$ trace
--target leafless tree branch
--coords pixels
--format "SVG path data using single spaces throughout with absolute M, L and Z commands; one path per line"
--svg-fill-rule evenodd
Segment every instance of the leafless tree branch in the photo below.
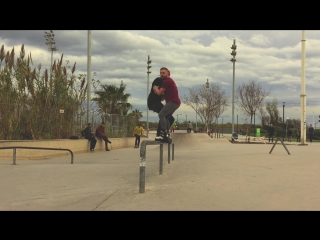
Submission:
M 250 124 L 252 124 L 252 120 L 253 116 L 257 110 L 261 108 L 263 101 L 269 94 L 271 90 L 271 89 L 267 91 L 262 88 L 261 85 L 254 80 L 251 80 L 247 83 L 242 83 L 242 85 L 238 86 L 236 90 L 236 101 L 239 107 L 244 113 L 246 115 L 250 117 Z

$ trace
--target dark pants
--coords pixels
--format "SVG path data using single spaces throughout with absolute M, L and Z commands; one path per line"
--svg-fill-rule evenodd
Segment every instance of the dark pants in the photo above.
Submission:
M 191 128 L 187 128 L 187 132 L 190 133 L 191 133 Z
M 272 141 L 273 142 L 274 135 L 273 137 L 273 135 L 269 135 L 269 143 L 271 138 Z
M 297 138 L 297 142 L 300 142 L 300 136 L 298 134 Z
M 169 133 L 170 128 L 174 122 L 175 120 L 176 119 L 172 116 L 173 112 L 169 114 L 165 116 L 165 117 L 167 121 L 169 126 L 167 126 L 167 129 Z M 153 105 L 152 110 L 157 113 L 159 114 L 162 109 L 163 109 L 164 105 L 160 102 L 161 103 L 157 103 Z M 161 121 L 159 120 L 157 131 L 157 136 L 160 136 L 161 126 Z M 174 131 L 175 130 L 171 131 L 174 132 Z
M 91 138 L 85 138 L 88 139 L 90 142 L 90 150 L 95 148 L 95 146 L 97 141 L 95 137 L 93 136 L 89 137 Z
M 108 148 L 108 142 L 111 143 L 107 137 L 105 136 L 96 136 L 104 140 L 105 142 L 105 147 L 107 151 Z
M 162 130 L 166 130 L 169 131 L 170 127 L 169 123 L 170 124 L 168 120 L 171 115 L 181 106 L 173 102 L 167 102 L 158 114 Z
M 312 143 L 313 138 L 313 134 L 309 134 L 310 143 L 311 141 Z
M 165 106 L 162 103 L 153 105 L 153 111 L 159 114 L 159 113 L 162 109 Z M 166 116 L 166 118 L 170 125 L 168 130 L 167 128 L 168 132 L 170 128 L 171 127 L 175 120 L 175 118 L 171 115 L 173 114 L 170 114 Z M 160 136 L 161 127 L 160 120 L 159 121 L 157 131 L 157 136 Z M 173 131 L 174 133 L 174 130 Z
M 168 121 L 170 125 L 169 129 L 167 129 L 168 131 L 174 122 L 175 120 L 175 119 L 172 115 L 170 116 L 171 115 L 167 116 L 168 117 L 167 120 Z M 161 127 L 160 120 L 159 121 L 157 131 L 157 136 L 160 136 Z M 173 131 L 174 133 L 174 130 Z
M 139 148 L 140 140 L 140 135 L 135 134 L 136 139 L 135 140 L 135 146 L 138 146 Z

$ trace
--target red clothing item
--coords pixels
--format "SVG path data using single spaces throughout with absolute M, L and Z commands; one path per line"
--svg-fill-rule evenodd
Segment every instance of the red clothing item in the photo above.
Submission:
M 166 103 L 171 102 L 173 102 L 179 105 L 181 104 L 181 102 L 178 93 L 178 89 L 175 83 L 172 78 L 169 77 L 163 81 L 161 88 L 162 88 L 166 89 L 164 93 L 164 98 L 166 102 Z
M 106 136 L 105 131 L 105 126 L 104 128 L 101 124 L 96 130 L 96 135 L 99 136 Z

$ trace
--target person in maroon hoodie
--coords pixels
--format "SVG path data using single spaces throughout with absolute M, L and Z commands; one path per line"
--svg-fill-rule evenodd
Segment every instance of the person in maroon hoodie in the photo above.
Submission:
M 162 109 L 164 105 L 162 104 L 163 98 L 165 96 L 156 94 L 153 89 L 155 85 L 159 90 L 163 82 L 164 78 L 158 77 L 153 81 L 152 85 L 147 101 L 147 103 L 149 110 L 153 110 L 154 112 L 159 113 Z M 162 140 L 162 138 L 160 135 L 161 128 L 160 119 L 159 121 L 157 131 L 157 136 L 156 134 L 155 140 Z M 169 122 L 170 126 L 174 123 L 175 120 L 173 116 L 172 115 L 168 117 L 166 117 Z M 170 76 L 170 72 L 168 69 L 168 76 Z
M 103 139 L 105 142 L 105 147 L 106 151 L 110 151 L 110 149 L 108 147 L 108 143 L 112 144 L 111 143 L 111 140 L 110 142 L 106 134 L 105 133 L 105 124 L 103 121 L 100 126 L 96 129 L 96 137 Z
M 170 125 L 168 120 L 167 119 L 179 108 L 181 103 L 178 92 L 178 89 L 173 79 L 169 76 L 170 74 L 169 70 L 167 68 L 163 67 L 160 70 L 160 77 L 164 79 L 160 89 L 156 86 L 153 87 L 154 92 L 159 95 L 165 94 L 164 95 L 164 99 L 166 103 L 159 113 L 158 115 L 159 117 L 161 128 L 160 132 L 160 136 L 161 136 L 163 141 L 168 141 L 169 137 L 169 131 Z

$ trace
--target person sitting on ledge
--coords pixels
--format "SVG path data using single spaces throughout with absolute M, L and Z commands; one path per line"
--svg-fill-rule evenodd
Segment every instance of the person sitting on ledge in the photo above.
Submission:
M 103 139 L 105 142 L 105 147 L 106 151 L 110 151 L 110 149 L 108 147 L 108 143 L 112 144 L 111 143 L 111 140 L 110 142 L 106 134 L 105 133 L 105 124 L 103 121 L 100 126 L 96 129 L 96 137 Z

